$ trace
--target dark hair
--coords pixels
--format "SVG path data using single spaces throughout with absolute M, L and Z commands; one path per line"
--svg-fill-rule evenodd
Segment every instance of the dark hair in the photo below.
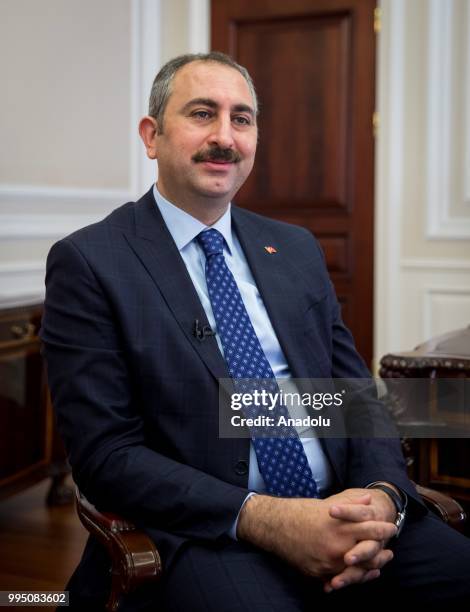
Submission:
M 229 56 L 220 52 L 213 51 L 209 53 L 189 54 L 181 55 L 169 61 L 160 69 L 153 82 L 149 100 L 149 115 L 157 121 L 159 133 L 163 133 L 163 119 L 165 110 L 172 91 L 172 82 L 175 75 L 183 66 L 195 61 L 214 62 L 234 68 L 245 78 L 252 96 L 255 114 L 258 114 L 258 104 L 257 97 L 253 82 L 246 68 L 240 65 Z

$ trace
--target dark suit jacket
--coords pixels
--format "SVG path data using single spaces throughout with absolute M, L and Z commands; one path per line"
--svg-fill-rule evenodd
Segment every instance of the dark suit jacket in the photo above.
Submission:
M 201 342 L 193 336 L 194 319 L 209 324 L 181 256 L 157 208 L 151 190 L 137 202 L 126 203 L 102 221 L 72 234 L 52 247 L 47 266 L 45 313 L 41 332 L 54 408 L 76 481 L 83 493 L 97 506 L 122 513 L 146 528 L 159 544 L 166 564 L 184 541 L 196 538 L 214 541 L 229 530 L 247 494 L 249 439 L 218 439 L 218 378 L 228 378 L 226 364 L 213 337 Z M 233 206 L 233 224 L 294 377 L 301 378 L 357 378 L 370 376 L 341 320 L 339 307 L 317 242 L 308 230 L 262 217 Z M 413 496 L 417 495 L 407 476 L 398 440 L 332 439 L 321 441 L 335 473 L 335 490 L 363 486 L 378 479 L 392 481 Z M 264 247 L 272 244 L 278 251 L 270 255 Z M 415 512 L 426 512 L 417 502 Z

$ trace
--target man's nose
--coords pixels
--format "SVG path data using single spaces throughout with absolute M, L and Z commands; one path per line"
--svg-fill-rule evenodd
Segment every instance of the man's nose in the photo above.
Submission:
M 233 135 L 233 129 L 232 122 L 230 117 L 225 117 L 221 116 L 213 124 L 213 129 L 210 135 L 209 140 L 210 144 L 213 145 L 217 144 L 220 148 L 232 148 L 234 144 Z

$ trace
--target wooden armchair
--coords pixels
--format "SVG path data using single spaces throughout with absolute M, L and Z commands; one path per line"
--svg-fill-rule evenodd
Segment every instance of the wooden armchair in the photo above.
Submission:
M 161 559 L 153 540 L 142 531 L 138 530 L 134 524 L 120 516 L 107 512 L 100 512 L 76 489 L 76 502 L 78 515 L 84 527 L 106 547 L 110 556 L 112 565 L 112 574 L 111 591 L 106 607 L 107 612 L 115 612 L 118 608 L 122 596 L 133 591 L 141 585 L 145 583 L 157 581 L 162 573 Z
M 107 512 L 100 513 L 77 489 L 76 494 L 77 509 L 80 520 L 87 530 L 105 546 L 110 554 L 112 565 L 112 581 L 110 594 L 106 607 L 107 612 L 115 612 L 118 608 L 122 596 L 133 591 L 144 583 L 156 581 L 161 577 L 162 567 L 160 556 L 154 543 L 144 532 L 138 530 L 133 523 L 117 515 Z M 431 489 L 417 485 L 418 492 L 429 509 L 439 516 L 442 520 L 462 532 L 466 517 L 465 513 L 459 503 L 449 497 Z
M 446 523 L 460 532 L 464 531 L 467 516 L 461 505 L 454 499 L 442 493 L 432 489 L 415 484 L 418 493 L 429 510 L 438 516 Z

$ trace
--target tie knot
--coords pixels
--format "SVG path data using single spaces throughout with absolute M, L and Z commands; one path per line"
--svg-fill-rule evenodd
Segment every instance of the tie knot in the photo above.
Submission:
M 201 232 L 197 237 L 199 243 L 203 249 L 206 256 L 214 255 L 223 253 L 223 249 L 224 239 L 223 235 L 216 229 L 209 229 Z

